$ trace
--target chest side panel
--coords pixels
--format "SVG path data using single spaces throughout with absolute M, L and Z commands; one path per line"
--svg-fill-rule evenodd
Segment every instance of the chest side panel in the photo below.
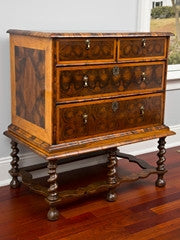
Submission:
M 17 126 L 44 141 L 48 143 L 52 143 L 52 73 L 52 43 L 50 39 L 38 38 L 31 37 L 25 36 L 20 36 L 12 35 L 11 38 L 11 71 L 12 93 L 12 123 Z
M 16 92 L 16 114 L 20 117 L 32 123 L 33 123 L 42 128 L 45 128 L 45 67 L 44 69 L 45 63 L 45 50 L 40 50 L 29 48 L 19 47 L 21 46 L 15 46 L 15 70 Z

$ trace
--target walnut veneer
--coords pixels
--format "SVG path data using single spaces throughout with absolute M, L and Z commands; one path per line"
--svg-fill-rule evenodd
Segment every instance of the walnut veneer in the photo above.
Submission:
M 22 181 L 34 190 L 44 195 L 50 206 L 48 220 L 57 220 L 59 213 L 55 205 L 66 200 L 101 191 L 108 190 L 107 198 L 109 202 L 116 199 L 115 187 L 125 181 L 133 181 L 139 178 L 146 177 L 150 174 L 155 173 L 159 175 L 155 185 L 160 187 L 166 185 L 163 176 L 166 171 L 164 164 L 165 158 L 165 137 L 174 134 L 164 123 L 164 111 L 168 46 L 171 33 L 57 33 L 13 30 L 9 30 L 10 36 L 11 65 L 12 123 L 4 134 L 12 139 L 12 168 L 10 172 L 13 178 L 10 186 L 14 188 L 19 186 L 18 176 L 22 175 Z M 73 161 L 91 156 L 101 155 L 108 152 L 107 178 L 101 182 L 91 184 L 85 187 L 74 190 L 68 190 L 62 193 L 58 191 L 56 167 L 63 162 Z M 18 170 L 18 152 L 17 143 L 22 143 L 47 160 L 48 164 L 43 166 L 49 168 L 49 188 L 45 189 L 33 183 L 29 168 Z M 159 138 L 157 168 L 148 165 L 141 160 L 137 160 L 132 156 L 117 151 L 118 146 L 146 140 Z M 139 175 L 118 179 L 116 172 L 116 162 L 118 157 L 122 157 L 136 163 L 145 170 Z M 40 169 L 39 165 L 32 169 Z

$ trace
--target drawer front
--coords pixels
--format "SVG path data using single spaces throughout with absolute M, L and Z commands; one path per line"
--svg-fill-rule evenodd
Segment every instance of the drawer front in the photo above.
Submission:
M 152 94 L 150 95 L 146 95 L 146 97 L 139 97 L 119 98 L 115 100 L 98 101 L 93 103 L 88 103 L 84 106 L 82 103 L 76 104 L 72 104 L 68 106 L 60 105 L 56 107 L 57 119 L 57 142 L 61 142 L 65 140 L 74 140 L 80 138 L 86 138 L 89 136 L 94 136 L 106 134 L 111 134 L 119 131 L 131 129 L 144 126 L 153 125 L 158 125 L 162 124 L 163 108 L 163 94 Z
M 114 62 L 115 60 L 116 47 L 116 43 L 115 39 L 66 39 L 56 40 L 57 60 L 57 64 L 61 64 L 64 63 L 72 64 L 70 63 L 76 64 L 80 62 L 90 62 L 94 61 L 101 62 Z
M 158 58 L 162 57 L 165 58 L 166 56 L 166 38 L 123 38 L 121 39 L 120 39 L 118 44 L 119 46 L 118 53 L 118 57 L 119 61 L 127 59 L 144 58 L 148 57 L 151 58 L 153 57 Z
M 94 97 L 91 95 L 99 95 L 111 93 L 120 95 L 129 92 L 133 92 L 144 91 L 162 89 L 163 85 L 164 73 L 164 62 L 157 63 L 155 61 L 154 63 L 136 64 L 121 64 L 112 66 L 112 65 L 107 66 L 95 67 L 68 68 L 57 68 L 57 101 L 60 101 L 65 98 L 67 99 L 72 97 L 81 98 L 89 96 Z

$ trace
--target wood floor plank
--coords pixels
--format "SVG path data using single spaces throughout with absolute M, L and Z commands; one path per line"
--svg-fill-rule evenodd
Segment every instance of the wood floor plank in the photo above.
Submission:
M 87 229 L 92 228 L 98 224 L 99 222 L 99 220 L 92 216 L 90 217 L 88 216 L 87 218 L 87 214 L 82 214 L 84 215 L 79 215 L 68 220 L 66 224 L 61 226 L 54 231 L 50 233 L 44 234 L 38 238 L 41 240 L 47 240 L 51 239 L 52 240 L 56 240 L 61 238 L 66 237 L 75 233 L 78 233 Z
M 138 232 L 133 234 L 130 236 L 125 239 L 127 240 L 142 240 L 157 239 L 161 239 L 161 235 L 169 233 L 172 231 L 177 229 L 178 227 L 179 229 L 180 222 L 180 218 L 179 218 L 168 221 L 161 224 L 156 225 L 153 227 L 144 229 L 144 230 Z M 124 238 L 121 239 L 124 240 Z
M 127 238 L 128 235 L 129 237 L 129 233 L 127 233 L 123 227 L 118 224 L 111 223 L 111 224 L 103 222 L 93 226 L 93 228 L 90 228 L 75 234 L 70 235 L 64 238 L 59 238 L 59 240 L 92 240 L 96 239 L 101 240 L 112 240 L 117 239 L 117 240 L 122 238 L 123 239 Z
M 159 206 L 151 208 L 152 211 L 158 214 L 162 214 L 173 210 L 177 210 L 180 209 L 180 199 L 177 200 L 163 204 Z
M 127 225 L 126 228 L 127 231 L 132 234 L 142 231 L 146 230 L 147 228 L 151 228 L 157 226 L 155 225 L 166 223 L 164 222 L 170 221 L 177 218 L 180 218 L 180 209 L 178 210 L 174 210 L 167 213 L 164 213 L 160 215 L 153 215 L 149 218 L 143 218 L 138 221 L 135 223 Z M 147 213 L 146 209 L 144 212 Z
M 135 212 L 141 211 L 145 209 L 150 209 L 156 206 L 159 206 L 165 204 L 165 203 L 174 201 L 180 199 L 180 192 L 176 192 L 176 193 L 168 195 L 168 199 L 166 196 L 166 198 L 162 197 L 155 199 L 149 201 L 149 200 L 143 203 L 141 203 L 135 206 L 131 207 L 131 209 Z
M 180 238 L 180 228 L 178 229 L 176 229 L 167 233 L 163 233 L 165 234 L 160 235 L 159 239 L 162 240 L 179 240 Z M 148 239 L 150 240 L 154 240 L 154 238 L 150 238 L 152 239 Z

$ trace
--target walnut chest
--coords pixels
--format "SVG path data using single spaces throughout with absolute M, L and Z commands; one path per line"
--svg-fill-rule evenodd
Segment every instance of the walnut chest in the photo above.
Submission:
M 116 148 L 123 145 L 155 138 L 159 138 L 159 157 L 158 166 L 154 172 L 158 173 L 157 187 L 165 184 L 163 177 L 165 172 L 164 163 L 164 151 L 165 137 L 174 133 L 164 124 L 164 113 L 168 48 L 170 33 L 57 33 L 13 30 L 9 30 L 10 36 L 11 70 L 12 114 L 12 122 L 5 134 L 12 139 L 13 159 L 11 173 L 13 179 L 10 186 L 15 187 L 19 185 L 18 178 L 19 172 L 17 160 L 17 143 L 23 144 L 45 158 L 48 162 L 50 186 L 46 197 L 51 206 L 48 216 L 49 221 L 57 219 L 58 211 L 54 207 L 54 202 L 58 202 L 60 198 L 57 188 L 57 176 L 56 169 L 57 161 L 71 157 L 77 157 L 84 156 L 89 153 L 109 152 L 109 161 L 107 179 L 103 186 L 109 189 L 108 201 L 115 200 L 114 188 L 119 182 L 115 169 L 117 155 L 121 155 Z

